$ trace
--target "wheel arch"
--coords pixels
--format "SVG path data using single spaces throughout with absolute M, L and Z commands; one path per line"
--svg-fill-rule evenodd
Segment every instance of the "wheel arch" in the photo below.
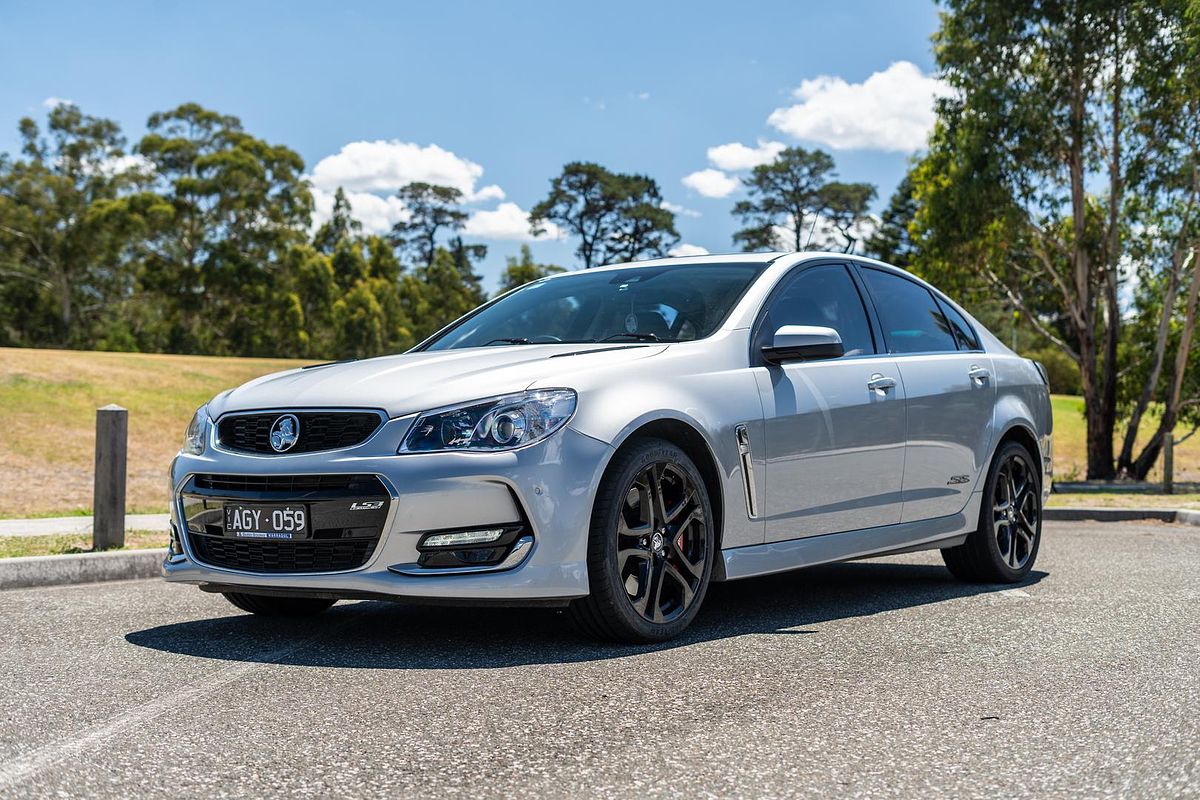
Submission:
M 1031 423 L 1019 420 L 1013 420 L 1000 432 L 981 477 L 985 479 L 990 471 L 996 455 L 1009 442 L 1017 442 L 1026 448 L 1035 461 L 1035 465 L 1038 470 L 1039 479 L 1044 485 L 1045 477 L 1042 452 Z
M 714 517 L 714 554 L 720 554 L 725 518 L 724 484 L 719 463 L 712 446 L 695 421 L 672 415 L 660 414 L 641 418 L 628 426 L 614 444 L 614 448 L 605 467 L 605 473 L 615 456 L 624 449 L 637 441 L 649 438 L 658 438 L 675 444 L 689 456 L 699 471 L 712 506 Z M 714 556 L 714 576 L 721 559 Z

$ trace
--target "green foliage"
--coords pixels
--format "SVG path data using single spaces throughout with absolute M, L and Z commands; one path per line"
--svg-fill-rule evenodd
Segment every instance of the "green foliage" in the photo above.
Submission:
M 1023 351 L 1022 355 L 1041 363 L 1046 371 L 1051 392 L 1058 394 L 1073 395 L 1080 394 L 1082 387 L 1079 366 L 1060 349 L 1051 345 L 1042 347 L 1034 350 Z
M 0 344 L 242 355 L 288 355 L 314 358 L 367 356 L 402 351 L 487 299 L 475 267 L 487 248 L 456 235 L 443 242 L 438 237 L 459 231 L 466 217 L 458 189 L 414 183 L 399 190 L 410 213 L 389 238 L 364 234 L 344 191 L 336 191 L 332 216 L 308 238 L 312 201 L 300 157 L 288 148 L 263 141 L 243 131 L 239 119 L 187 103 L 171 111 L 152 115 L 131 159 L 115 122 L 87 116 L 69 104 L 51 110 L 44 134 L 34 120 L 21 120 L 22 150 L 16 158 L 0 154 L 0 312 Z M 415 258 L 415 270 L 406 271 L 402 255 Z
M 863 245 L 867 255 L 902 268 L 911 267 L 913 253 L 915 248 L 908 229 L 915 218 L 918 206 L 915 194 L 915 188 L 911 170 L 904 177 L 891 197 L 888 205 L 881 215 L 879 225 Z
M 501 285 L 499 293 L 503 293 L 552 274 L 566 271 L 561 267 L 550 264 L 539 264 L 534 261 L 531 249 L 528 245 L 521 245 L 519 257 L 506 257 L 507 264 L 501 279 Z
M 44 137 L 33 119 L 21 119 L 22 158 L 0 158 L 0 307 L 9 312 L 0 316 L 0 344 L 31 346 L 58 344 L 83 348 L 104 335 L 105 321 L 111 318 L 113 308 L 134 290 L 135 277 L 124 257 L 127 240 L 169 213 L 169 209 L 140 192 L 143 176 L 125 160 L 124 141 L 115 122 L 82 114 L 76 106 L 67 104 L 51 109 Z
M 679 240 L 674 221 L 674 214 L 662 207 L 662 197 L 657 183 L 647 176 L 613 173 L 597 163 L 573 162 L 564 166 L 563 172 L 551 180 L 550 194 L 530 210 L 531 231 L 536 235 L 547 232 L 547 223 L 553 223 L 580 240 L 577 253 L 585 268 L 648 257 L 662 257 Z
M 1187 246 L 1191 201 L 1184 201 L 1197 159 L 1196 23 L 1186 15 L 1184 0 L 1143 3 L 1103 0 L 1014 3 L 1001 0 L 949 0 L 934 41 L 939 68 L 953 91 L 941 100 L 928 152 L 911 173 L 917 209 L 909 230 L 916 245 L 911 262 L 921 274 L 968 297 L 1003 296 L 1042 337 L 1079 365 L 1087 409 L 1089 478 L 1110 478 L 1116 473 L 1112 445 L 1121 385 L 1134 373 L 1121 367 L 1123 259 L 1138 255 L 1137 237 L 1148 235 L 1170 243 L 1161 253 Z M 1179 258 L 1148 261 L 1150 272 L 1160 272 Z M 1152 362 L 1161 364 L 1163 352 L 1152 345 L 1146 352 Z M 1163 192 L 1174 193 L 1175 202 L 1164 202 Z
M 195 104 L 185 104 L 169 112 L 152 114 L 148 122 L 149 131 L 136 150 L 154 168 L 154 188 L 174 209 L 170 223 L 159 226 L 138 246 L 142 288 L 166 309 L 165 329 L 146 333 L 163 350 L 220 354 L 263 355 L 278 352 L 278 340 L 297 341 L 300 331 L 285 327 L 297 320 L 279 278 L 289 248 L 303 243 L 313 204 L 302 174 L 303 162 L 294 151 L 245 134 L 238 119 L 207 110 Z
M 876 193 L 875 187 L 864 183 L 851 184 L 834 181 L 834 160 L 824 151 L 791 147 L 782 151 L 772 162 L 756 166 L 749 177 L 742 179 L 749 197 L 735 204 L 732 213 L 746 226 L 734 233 L 733 239 L 744 251 L 829 249 L 851 252 L 858 242 L 857 228 L 867 216 L 868 208 Z M 827 225 L 823 229 L 818 225 L 822 219 Z

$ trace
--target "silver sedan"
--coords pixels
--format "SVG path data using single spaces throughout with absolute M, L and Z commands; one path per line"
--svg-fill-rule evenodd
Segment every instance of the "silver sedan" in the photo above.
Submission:
M 1017 356 L 947 296 L 901 269 L 843 254 L 797 253 L 691 257 L 619 265 L 549 277 L 514 290 L 473 311 L 405 354 L 301 368 L 260 378 L 219 395 L 197 411 L 171 469 L 173 532 L 164 577 L 223 594 L 240 609 L 267 615 L 314 614 L 347 597 L 437 602 L 567 605 L 582 628 L 601 637 L 645 643 L 674 637 L 695 618 L 710 583 L 907 550 L 940 549 L 951 572 L 967 581 L 1020 582 L 1039 553 L 1042 506 L 1051 482 L 1051 411 L 1046 376 L 1039 364 Z

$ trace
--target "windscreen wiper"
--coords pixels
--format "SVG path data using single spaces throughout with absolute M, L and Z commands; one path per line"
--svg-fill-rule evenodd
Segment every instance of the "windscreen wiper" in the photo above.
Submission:
M 632 339 L 638 341 L 657 342 L 662 341 L 656 334 L 650 333 L 633 333 L 623 332 L 607 336 L 599 341 L 611 341 L 623 339 Z
M 497 338 L 486 342 L 484 346 L 488 346 L 497 343 L 502 343 L 516 345 L 525 345 L 532 344 L 531 340 L 527 338 Z

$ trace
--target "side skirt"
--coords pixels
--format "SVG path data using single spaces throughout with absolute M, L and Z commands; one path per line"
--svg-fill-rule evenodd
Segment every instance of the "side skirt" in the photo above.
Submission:
M 982 495 L 976 492 L 961 513 L 944 517 L 898 524 L 722 550 L 723 580 L 731 580 L 766 575 L 816 565 L 876 556 L 955 546 L 962 543 L 976 524 Z

